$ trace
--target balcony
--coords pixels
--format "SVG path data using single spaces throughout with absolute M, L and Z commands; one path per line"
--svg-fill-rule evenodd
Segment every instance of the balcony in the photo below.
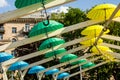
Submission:
M 22 29 L 22 34 L 27 35 L 29 34 L 30 29 Z

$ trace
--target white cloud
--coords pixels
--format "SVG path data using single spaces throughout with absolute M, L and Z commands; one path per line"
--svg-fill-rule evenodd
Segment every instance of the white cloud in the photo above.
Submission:
M 8 4 L 6 0 L 0 0 L 0 7 L 4 7 L 8 6 Z
M 70 7 L 62 6 L 57 9 L 51 10 L 50 13 L 61 13 L 62 12 L 67 13 L 69 8 Z

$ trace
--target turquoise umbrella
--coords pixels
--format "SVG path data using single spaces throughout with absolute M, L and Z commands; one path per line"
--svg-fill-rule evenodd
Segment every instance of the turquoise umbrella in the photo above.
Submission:
M 45 67 L 41 66 L 34 66 L 31 68 L 30 69 L 28 72 L 28 74 L 34 74 L 38 73 L 43 70 L 45 70 Z
M 23 68 L 28 66 L 29 64 L 27 62 L 23 61 L 18 61 L 20 62 L 16 62 L 11 65 L 8 70 L 14 71 L 15 70 L 19 70 L 23 69 Z
M 60 60 L 61 63 L 66 62 L 77 58 L 79 57 L 73 54 L 67 54 L 63 56 L 62 57 Z
M 58 79 L 62 79 L 70 75 L 70 74 L 66 72 L 62 72 L 64 73 L 59 74 L 57 78 Z
M 65 48 L 59 48 L 61 49 L 54 50 L 45 54 L 45 57 L 48 58 L 53 56 L 57 56 L 59 54 L 63 53 L 67 51 Z
M 58 38 L 50 38 L 46 40 L 39 46 L 39 50 L 42 50 L 48 48 L 53 48 L 53 47 L 64 43 L 66 42 L 62 39 Z
M 33 27 L 29 33 L 29 37 L 35 36 L 41 34 L 46 33 L 46 36 L 48 32 L 54 31 L 58 29 L 63 28 L 64 25 L 60 23 L 53 20 L 50 20 L 49 23 L 49 25 L 45 26 L 43 23 L 43 22 L 40 22 Z M 43 21 L 46 23 L 47 23 L 47 20 Z
M 50 70 L 45 73 L 45 75 L 52 75 L 60 71 L 58 70 L 60 69 L 55 69 L 57 68 Z
M 0 63 L 8 60 L 14 57 L 13 56 L 13 55 L 10 54 L 5 52 L 1 52 L 0 55 Z
M 83 63 L 87 61 L 86 59 L 82 59 L 80 60 L 79 60 L 75 62 L 71 63 L 71 65 L 75 65 Z
M 53 0 L 16 0 L 15 3 L 16 8 L 20 8 L 24 7 L 38 3 L 42 3 L 42 1 L 46 4 L 52 1 L 55 1 Z M 41 4 L 40 6 L 42 6 Z
M 82 64 L 82 68 L 88 68 L 94 66 L 95 66 L 95 64 L 91 62 L 89 62 L 87 63 L 83 65 Z

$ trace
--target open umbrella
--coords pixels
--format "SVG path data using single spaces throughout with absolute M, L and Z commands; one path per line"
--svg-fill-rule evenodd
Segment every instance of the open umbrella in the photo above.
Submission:
M 45 67 L 41 66 L 34 66 L 31 68 L 30 69 L 28 72 L 28 74 L 36 74 L 43 70 L 45 70 Z
M 57 68 L 50 70 L 46 72 L 45 71 L 45 75 L 52 75 L 60 71 L 58 70 L 60 69 L 55 69 Z
M 60 60 L 61 63 L 66 62 L 77 58 L 79 57 L 73 54 L 67 54 L 63 56 L 62 57 Z
M 58 79 L 62 79 L 70 75 L 69 73 L 65 72 L 61 73 L 60 73 L 57 78 Z
M 29 64 L 28 63 L 23 61 L 18 61 L 20 62 L 16 62 L 11 65 L 8 70 L 14 71 L 15 70 L 19 70 L 23 69 L 23 68 L 28 66 Z
M 87 63 L 83 65 L 82 64 L 82 68 L 88 68 L 94 66 L 95 66 L 95 64 L 91 62 L 89 62 Z
M 8 60 L 14 57 L 13 56 L 13 55 L 10 54 L 5 52 L 1 52 L 0 55 L 0 63 Z
M 55 1 L 53 0 L 16 0 L 15 3 L 16 8 L 20 8 L 24 7 L 38 3 L 42 3 L 42 1 L 46 3 L 48 3 L 52 1 Z M 41 4 L 41 6 L 42 6 L 42 5 Z
M 86 59 L 81 59 L 75 62 L 71 63 L 71 65 L 75 65 L 83 63 L 87 61 Z
M 85 46 L 93 46 L 95 42 L 96 38 L 94 38 L 84 41 L 83 41 L 79 43 Z M 99 39 L 97 43 L 98 44 L 102 43 L 104 41 L 101 39 Z
M 61 49 L 54 50 L 45 54 L 45 57 L 48 58 L 53 56 L 57 56 L 59 54 L 63 53 L 67 51 L 65 48 L 59 48 Z
M 50 38 L 46 40 L 39 46 L 39 50 L 42 50 L 48 48 L 53 48 L 53 47 L 64 43 L 66 42 L 62 39 L 58 38 Z
M 114 11 L 116 7 L 117 6 L 113 4 L 109 4 L 107 3 L 105 4 L 101 4 L 94 7 L 92 8 L 94 9 L 92 9 L 88 12 L 87 17 L 94 20 L 108 20 Z M 114 16 L 116 17 L 120 16 L 120 11 L 118 11 L 118 13 Z
M 40 22 L 33 27 L 29 33 L 29 37 L 35 36 L 41 34 L 46 33 L 47 34 L 49 32 L 54 31 L 63 27 L 64 25 L 60 23 L 53 20 L 50 20 L 49 23 L 50 24 L 46 26 L 42 23 L 44 22 Z M 47 23 L 47 20 L 43 21 L 46 23 Z
M 93 26 L 89 26 L 83 30 L 82 30 L 81 34 L 84 35 L 85 35 L 90 38 L 94 38 L 98 36 L 99 36 L 100 32 L 102 31 L 104 27 L 101 25 L 91 25 Z M 108 30 L 104 32 L 104 34 L 109 33 L 109 29 L 106 29 Z

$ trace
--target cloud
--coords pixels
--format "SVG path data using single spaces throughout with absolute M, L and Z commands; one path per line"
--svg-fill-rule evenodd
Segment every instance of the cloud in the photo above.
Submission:
M 8 6 L 8 4 L 6 0 L 0 0 L 0 7 L 4 7 Z
M 67 13 L 69 8 L 70 7 L 62 6 L 57 9 L 51 10 L 50 13 L 61 13 L 62 12 Z

